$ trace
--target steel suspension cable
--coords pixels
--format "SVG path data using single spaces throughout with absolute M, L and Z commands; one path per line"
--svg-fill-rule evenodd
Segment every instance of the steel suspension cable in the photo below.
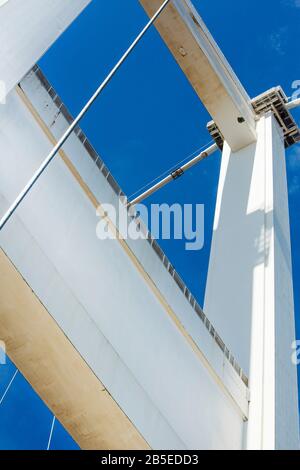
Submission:
M 7 211 L 0 221 L 0 229 L 1 231 L 28 193 L 60 150 L 68 138 L 93 104 L 98 97 L 109 83 L 119 69 L 146 33 L 164 10 L 171 0 L 165 0 L 161 6 L 134 41 L 114 67 L 84 107 L 52 150 L 39 168 Z
M 0 400 L 0 404 L 1 406 L 3 402 L 13 383 L 19 371 L 17 370 L 19 369 L 17 369 L 14 374 L 8 385 L 5 390 Z
M 55 424 L 56 420 L 56 418 L 54 415 L 53 418 L 50 431 L 48 442 L 47 449 L 48 452 L 50 450 L 53 434 Z

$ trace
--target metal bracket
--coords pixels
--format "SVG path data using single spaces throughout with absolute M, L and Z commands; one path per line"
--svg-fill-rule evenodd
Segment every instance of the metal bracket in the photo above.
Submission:
M 178 179 L 180 177 L 184 174 L 184 170 L 182 168 L 178 168 L 178 169 L 172 172 L 171 175 L 174 180 Z

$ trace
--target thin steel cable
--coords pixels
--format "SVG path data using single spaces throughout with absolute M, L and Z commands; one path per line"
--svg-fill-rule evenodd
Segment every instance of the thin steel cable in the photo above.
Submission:
M 51 427 L 48 441 L 47 450 L 48 451 L 50 450 L 52 438 L 53 437 L 53 433 L 56 420 L 56 418 L 57 417 L 53 416 L 52 424 Z
M 46 158 L 42 164 L 7 211 L 0 221 L 0 230 L 2 230 L 28 193 L 52 161 L 82 119 L 98 97 L 109 83 L 119 69 L 143 37 L 163 11 L 171 0 L 165 0 L 162 5 L 150 20 L 141 32 L 133 42 L 102 83 L 81 111 L 67 130 Z
M 174 165 L 151 181 L 150 181 L 132 194 L 128 197 L 128 200 L 131 200 L 134 196 L 143 191 L 154 184 L 154 183 L 162 178 L 167 175 L 171 173 L 171 172 L 179 167 L 194 156 L 195 156 L 202 150 L 206 148 L 211 145 L 214 141 L 215 140 L 211 140 L 211 141 L 199 148 L 189 155 L 184 159 L 175 164 Z
M 1 406 L 3 402 L 14 381 L 19 371 L 17 370 L 19 369 L 17 369 L 14 374 L 11 380 L 5 390 L 0 400 L 0 404 Z

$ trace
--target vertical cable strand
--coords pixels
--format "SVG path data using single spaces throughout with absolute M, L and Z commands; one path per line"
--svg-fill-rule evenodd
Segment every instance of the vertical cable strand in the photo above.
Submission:
M 50 450 L 52 438 L 53 437 L 53 433 L 55 424 L 56 418 L 57 417 L 53 416 L 52 424 L 51 427 L 48 441 L 47 450 L 48 451 Z
M 3 402 L 14 381 L 19 371 L 17 370 L 19 369 L 17 369 L 14 374 L 6 389 L 3 394 L 0 400 L 0 404 L 1 406 Z

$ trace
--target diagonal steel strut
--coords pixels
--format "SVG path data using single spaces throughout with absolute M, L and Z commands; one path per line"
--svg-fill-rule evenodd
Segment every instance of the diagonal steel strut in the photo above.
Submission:
M 214 144 L 188 162 L 157 183 L 153 186 L 130 202 L 128 202 L 128 206 L 133 206 L 141 202 L 154 193 L 169 183 L 183 175 L 187 170 L 191 168 L 198 163 L 206 158 L 213 153 L 218 150 L 217 144 Z

